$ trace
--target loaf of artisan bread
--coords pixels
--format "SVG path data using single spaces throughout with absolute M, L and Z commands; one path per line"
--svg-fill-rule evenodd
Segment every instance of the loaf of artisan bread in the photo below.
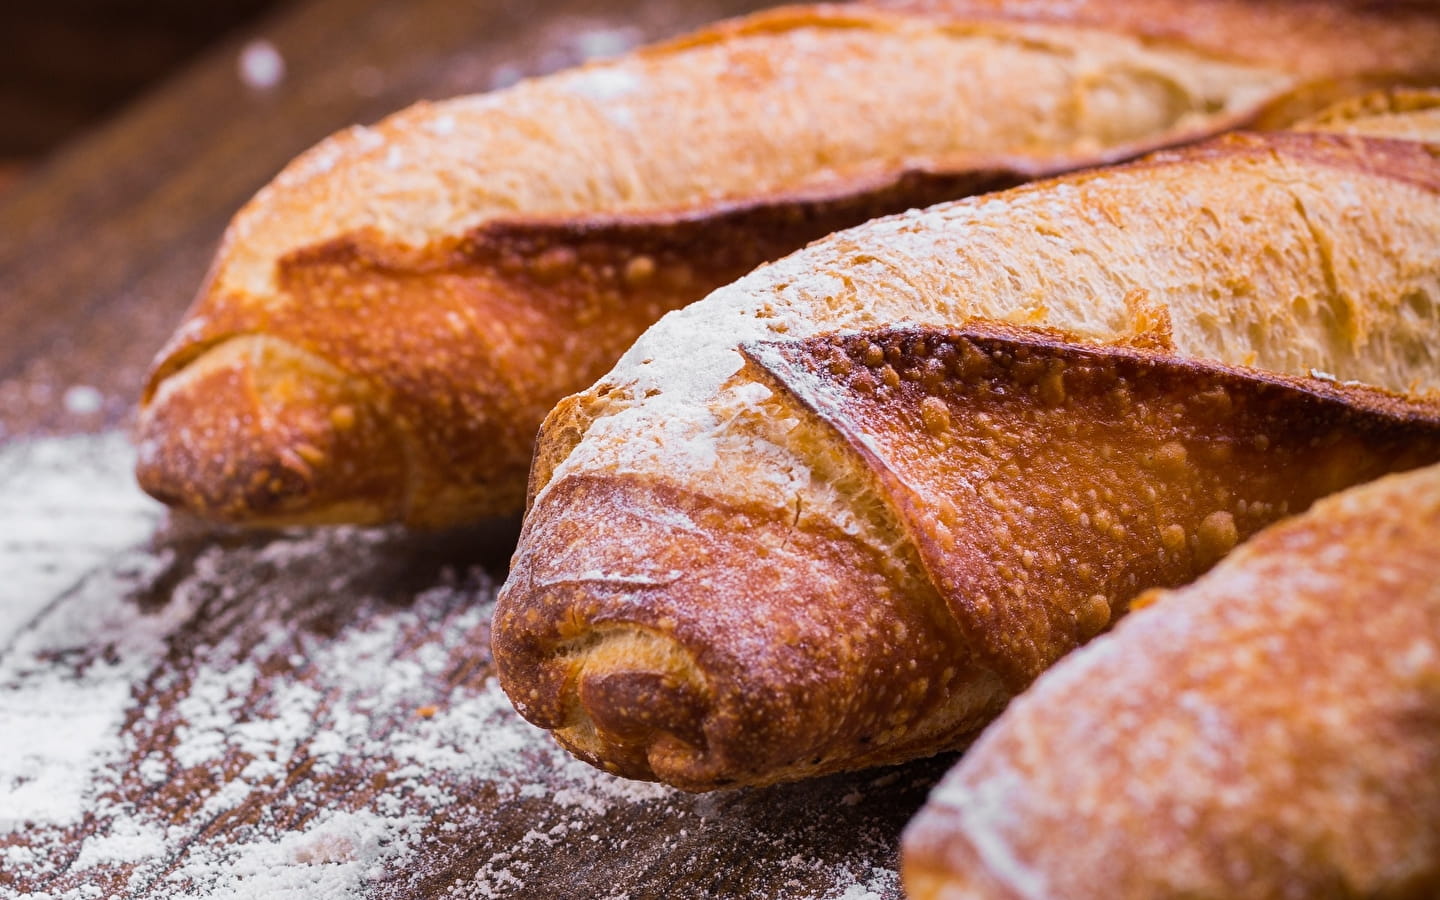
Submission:
M 1146 596 L 1149 606 L 1045 675 L 991 727 L 940 785 L 904 835 L 903 873 L 907 897 L 979 900 L 1134 900 L 1304 897 L 1425 898 L 1440 896 L 1440 468 L 1432 467 L 1349 490 L 1264 531 L 1189 588 Z
M 1155 0 L 1123 0 L 1126 17 L 1083 22 L 1063 11 L 1017 19 L 999 2 L 909 11 L 854 7 L 792 7 L 721 24 L 675 41 L 489 94 L 415 106 L 372 127 L 342 131 L 297 159 L 235 217 L 193 308 L 157 360 L 141 404 L 139 480 L 157 498 L 208 517 L 242 523 L 402 521 L 436 527 L 520 507 L 536 427 L 555 400 L 594 381 L 655 318 L 821 235 L 875 216 L 1194 139 L 1308 103 L 1318 83 L 1440 77 L 1440 13 L 1377 13 L 1357 4 L 1297 2 L 1301 17 L 1219 0 L 1164 9 L 1174 33 L 1155 33 Z M 1324 41 L 1299 54 L 1290 36 L 1319 7 L 1327 11 Z
M 1389 130 L 1386 116 L 1331 125 L 1351 133 L 1240 134 L 1133 163 L 879 220 L 822 240 L 660 320 L 594 387 L 557 405 L 541 432 L 524 531 L 496 611 L 493 640 L 501 683 L 520 711 L 584 759 L 631 777 L 663 780 L 688 789 L 762 783 L 905 759 L 960 746 L 1051 662 L 1116 619 L 1139 590 L 1188 583 L 1247 535 L 1343 486 L 1440 458 L 1440 158 L 1433 143 L 1364 137 L 1365 127 Z

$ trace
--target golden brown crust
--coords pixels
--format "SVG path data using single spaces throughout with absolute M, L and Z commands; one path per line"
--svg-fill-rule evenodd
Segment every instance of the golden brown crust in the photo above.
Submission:
M 1440 77 L 1432 45 L 1440 36 L 1434 5 L 1426 0 L 1178 0 L 1145 0 L 1135 3 L 1117 3 L 1106 0 L 938 0 L 867 0 L 867 5 L 948 19 L 1059 23 L 1124 32 L 1164 45 L 1184 46 L 1215 55 L 1285 69 L 1297 77 L 1288 90 L 1272 98 L 1251 121 L 1250 128 L 1282 128 L 1348 98 L 1398 85 L 1420 88 L 1435 84 Z
M 1440 192 L 1440 167 L 1436 163 L 1440 132 L 1428 130 L 1420 136 L 1432 139 L 1378 137 L 1370 136 L 1377 120 L 1390 121 L 1398 116 L 1382 115 L 1352 124 L 1358 131 L 1335 134 L 1291 131 L 1260 134 L 1236 133 L 1180 151 L 1160 151 L 1129 166 L 1164 166 L 1179 158 L 1198 161 L 1237 158 L 1261 159 L 1275 157 L 1404 182 L 1431 192 Z
M 1000 685 L 969 661 L 963 640 L 941 604 L 921 586 L 881 613 L 868 599 L 887 592 L 884 559 L 862 556 L 838 528 L 795 529 L 792 517 L 761 506 L 729 507 L 634 479 L 568 479 L 550 498 L 557 515 L 548 534 L 553 553 L 517 575 L 514 586 L 525 598 L 498 611 L 492 637 L 508 694 L 526 717 L 554 730 L 560 742 L 589 762 L 629 777 L 660 779 L 689 791 L 767 782 L 855 767 L 857 761 L 928 755 L 953 744 L 952 732 L 969 732 L 1004 704 Z M 651 551 L 625 560 L 590 555 L 589 526 L 595 525 Z M 612 660 L 605 649 L 639 633 L 669 648 L 658 666 L 655 652 Z M 866 678 L 894 686 L 894 690 L 860 690 L 852 661 L 867 659 Z M 950 709 L 959 709 L 965 718 L 917 734 L 914 724 L 925 717 L 943 720 Z M 748 600 L 717 611 L 710 600 L 739 592 Z M 817 558 L 828 562 L 818 580 L 803 562 Z M 805 608 L 788 601 L 801 593 L 814 601 Z M 925 661 L 925 677 L 915 678 L 916 660 Z M 756 538 L 768 549 L 757 557 Z
M 1100 628 L 1122 606 L 1131 571 L 1098 573 L 1107 601 L 1076 589 L 1057 610 L 1038 604 L 1037 654 L 1002 657 L 1012 635 L 962 607 L 956 618 L 935 583 L 946 575 L 934 512 L 967 464 L 996 478 L 961 487 L 1012 503 L 1030 479 L 1059 491 L 1113 490 L 1116 507 L 1085 503 L 1092 532 L 1103 509 L 1135 542 L 1111 538 L 1136 578 L 1180 579 L 1289 504 L 1370 475 L 1368 451 L 1383 465 L 1417 465 L 1430 437 L 1402 447 L 1395 441 L 1433 428 L 1433 408 L 1325 381 L 1358 379 L 1416 397 L 1440 389 L 1435 363 L 1440 342 L 1440 207 L 1429 148 L 1343 134 L 1224 138 L 1215 144 L 882 220 L 831 237 L 761 269 L 652 327 L 597 386 L 557 406 L 542 433 L 531 509 L 497 609 L 494 643 L 501 682 L 527 716 L 554 730 L 581 756 L 638 777 L 672 779 L 690 788 L 801 777 L 814 770 L 792 761 L 820 757 L 826 769 L 899 761 L 920 750 L 960 746 L 1048 653 Z M 931 440 L 869 433 L 865 426 L 907 413 L 924 425 L 925 398 L 846 419 L 849 399 L 820 416 L 801 397 L 845 395 L 799 367 L 748 365 L 739 348 L 908 323 L 910 328 L 962 329 L 978 318 L 1034 328 L 1014 343 L 1083 372 L 1074 417 L 1007 393 L 1019 375 L 994 364 L 1007 395 L 980 399 L 1010 416 L 1043 455 L 1080 467 L 1091 461 L 1044 444 L 1037 423 L 1115 442 L 1117 482 L 1101 467 L 1094 485 L 1003 471 L 980 454 L 951 469 L 932 471 L 925 460 L 890 461 Z M 665 701 L 678 717 L 627 728 L 635 703 L 579 687 L 612 671 L 695 686 L 753 711 L 710 729 L 692 691 Z M 1241 445 L 1229 469 L 1202 454 L 1206 399 L 1186 392 L 1201 383 L 1247 414 L 1216 429 Z M 1162 506 L 1129 495 L 1150 486 L 1159 500 L 1170 484 L 1145 465 L 1195 466 L 1197 495 Z M 779 646 L 743 620 L 753 608 L 768 621 L 847 623 Z M 1273 479 L 1253 441 L 1261 433 L 1312 481 L 1292 485 Z M 630 656 L 596 632 L 598 616 L 610 634 L 630 623 L 646 632 L 646 652 Z M 702 766 L 677 765 L 676 742 L 660 734 L 706 736 Z M 1080 522 L 1063 533 L 1077 556 L 1111 556 Z M 853 740 L 877 714 L 893 723 L 885 746 L 860 748 Z M 662 558 L 676 575 L 638 590 L 623 578 Z M 686 636 L 672 655 L 653 652 L 677 633 L 655 610 L 683 608 Z M 1100 391 L 1126 367 L 1157 372 L 1154 385 L 1127 375 L 1128 394 Z M 850 641 L 856 616 L 905 637 Z M 1036 521 L 1061 522 L 1064 497 L 1036 497 Z M 926 690 L 939 677 L 954 693 L 896 705 L 913 685 Z M 1106 419 L 1123 395 L 1152 420 Z M 1015 531 L 1014 542 L 1044 561 L 1042 540 Z M 813 717 L 793 719 L 812 693 L 846 702 L 817 701 Z M 1348 428 L 1338 444 L 1311 447 L 1298 436 L 1326 438 Z M 789 737 L 764 730 L 771 717 L 794 727 Z M 980 422 L 966 420 L 956 432 L 986 438 Z M 814 755 L 770 753 L 771 746 L 814 748 Z M 895 654 L 908 646 L 930 649 L 914 654 L 898 669 Z M 963 573 L 975 581 L 996 574 L 979 565 Z M 972 676 L 944 672 L 957 659 Z
M 1157 41 L 1179 44 L 1213 54 L 1281 67 L 1308 78 L 1342 79 L 1373 72 L 1412 73 L 1420 80 L 1434 77 L 1436 61 L 1429 48 L 1440 35 L 1440 23 L 1429 0 L 1148 0 L 1122 4 L 1107 0 L 868 0 L 866 5 L 945 18 L 1055 23 L 1118 31 Z
M 1296 130 L 1328 131 L 1343 134 L 1356 133 L 1407 140 L 1435 140 L 1435 135 L 1440 132 L 1440 89 L 1393 89 L 1362 94 L 1336 104 L 1297 124 Z
M 1440 460 L 1440 405 L 1319 379 L 1301 379 L 1184 358 L 1147 348 L 1086 344 L 1061 332 L 972 324 L 962 330 L 894 329 L 741 346 L 765 379 L 837 432 L 883 485 L 929 577 L 980 660 L 1017 693 L 1045 669 L 1120 616 L 1137 589 L 1186 584 L 1256 530 L 1329 494 L 1380 475 Z
M 1379 474 L 1440 459 L 1440 407 L 1368 389 L 1184 360 L 1152 349 L 1080 343 L 1058 332 L 974 324 L 962 331 L 892 330 L 745 346 L 756 374 L 824 424 L 869 470 L 917 548 L 923 578 L 898 596 L 885 576 L 894 562 L 869 557 L 836 525 L 797 527 L 798 511 L 729 505 L 632 478 L 569 477 L 548 494 L 544 554 L 538 565 L 518 566 L 496 619 L 493 640 L 503 682 L 522 713 L 590 763 L 629 777 L 657 778 L 694 791 L 795 778 L 952 749 L 1048 665 L 1117 618 L 1138 586 L 1179 584 L 1201 572 L 1255 530 L 1327 493 Z M 645 551 L 619 561 L 587 537 L 597 528 Z M 635 648 L 634 636 L 670 649 L 659 655 Z M 716 607 L 714 598 L 740 596 L 745 602 Z
M 1440 724 L 1440 468 L 1435 467 L 1362 486 L 1318 503 L 1309 512 L 1265 530 L 1193 586 L 1160 595 L 1109 635 L 1060 664 L 1008 710 L 939 786 L 903 838 L 903 876 L 909 897 L 1025 900 L 1062 895 L 1073 898 L 1433 897 L 1440 886 Z
M 258 523 L 288 520 L 293 498 L 319 496 L 346 498 L 344 502 L 312 511 L 316 520 L 341 522 L 367 517 L 369 509 L 390 503 L 395 483 L 404 484 L 406 449 L 403 436 L 395 433 L 366 385 L 346 376 L 327 361 L 286 342 L 254 334 L 242 334 L 217 347 L 189 374 L 192 387 L 153 405 L 150 433 L 189 435 L 186 440 L 168 442 L 160 452 L 171 454 L 165 461 L 165 471 L 200 474 L 182 483 L 149 477 L 157 449 L 142 443 L 140 476 L 163 501 L 226 519 L 237 513 Z M 210 451 L 211 444 L 253 448 L 250 453 L 218 455 Z
M 245 294 L 214 293 L 162 353 L 146 390 L 139 478 L 155 496 L 211 518 L 239 522 L 399 520 L 418 526 L 440 526 L 480 515 L 511 512 L 521 504 L 536 426 L 561 395 L 601 375 L 621 347 L 662 314 L 816 237 L 885 212 L 1017 183 L 1036 173 L 996 167 L 952 176 L 902 173 L 867 190 L 719 208 L 702 213 L 615 220 L 601 216 L 549 221 L 499 221 L 473 229 L 462 238 L 411 251 L 374 234 L 354 235 L 295 251 L 279 262 L 278 282 L 287 302 L 266 305 Z M 284 335 L 287 343 L 330 364 L 403 439 L 348 446 L 325 421 L 326 408 L 258 408 L 254 399 L 201 384 L 154 401 L 159 387 L 226 342 L 252 335 Z M 297 445 L 332 448 L 303 469 L 289 464 Z M 248 486 L 259 479 L 277 488 L 263 497 Z M 367 470 L 368 490 L 350 473 Z M 265 378 L 263 373 L 237 373 L 238 378 Z
M 518 507 L 535 428 L 555 400 L 593 380 L 648 323 L 756 266 L 837 228 L 877 215 L 1200 138 L 1250 121 L 1314 70 L 1392 79 L 1431 72 L 1439 55 L 1389 57 L 1381 71 L 1369 56 L 1306 58 L 1296 68 L 1274 54 L 1250 61 L 1206 41 L 1153 42 L 1132 25 L 1017 22 L 979 5 L 973 20 L 854 7 L 790 7 L 739 19 L 611 61 L 522 84 L 507 92 L 414 107 L 372 128 L 342 132 L 301 157 L 240 212 L 227 233 L 210 278 L 177 336 L 159 356 L 141 411 L 142 484 L 155 495 L 208 516 L 238 522 L 360 520 L 442 525 Z M 271 436 L 186 419 L 203 386 L 187 387 L 187 366 L 234 337 L 265 334 L 326 362 L 366 397 L 398 441 L 325 457 L 301 473 L 286 461 L 296 442 L 340 450 L 353 446 L 313 422 L 277 424 Z M 348 491 L 341 473 L 374 458 L 405 477 Z M 1355 51 L 1376 35 L 1405 30 L 1414 45 L 1429 39 L 1405 17 L 1355 30 Z M 269 473 L 284 495 L 257 497 L 232 476 L 240 468 Z M 278 413 L 231 394 L 236 405 L 213 417 L 272 422 Z M 1271 16 L 1233 14 L 1216 31 L 1243 34 Z M 154 408 L 158 385 L 172 381 L 168 411 Z
M 1319 126 L 1340 125 L 1361 121 L 1372 126 L 1377 119 L 1388 117 L 1404 117 L 1411 114 L 1430 112 L 1440 107 L 1440 89 L 1414 89 L 1396 88 L 1352 97 L 1318 113 L 1309 119 L 1296 125 L 1297 129 Z

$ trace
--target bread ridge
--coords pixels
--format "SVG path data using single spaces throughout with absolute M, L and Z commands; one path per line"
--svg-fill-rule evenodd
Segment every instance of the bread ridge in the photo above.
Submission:
M 1408 140 L 1422 140 L 1440 130 L 1440 90 L 1396 88 L 1362 94 L 1332 106 L 1295 124 L 1294 130 L 1311 130 L 1344 133 L 1358 132 L 1373 137 L 1384 137 Z
M 520 508 L 536 428 L 560 392 L 598 377 L 633 336 L 677 302 L 741 275 L 758 261 L 782 254 L 810 238 L 896 208 L 1021 181 L 1014 171 L 979 171 L 953 176 L 902 176 L 865 193 L 710 211 L 707 215 L 632 221 L 496 222 L 421 254 L 408 253 L 370 235 L 353 235 L 297 252 L 278 267 L 288 303 L 260 308 L 246 296 L 213 296 L 161 352 L 142 405 L 140 480 L 154 495 L 212 516 L 251 524 L 401 519 L 412 525 L 443 525 Z M 311 358 L 310 372 L 327 374 L 328 384 L 295 385 L 298 398 L 270 389 L 267 383 L 287 380 L 287 367 L 269 360 Z M 361 428 L 314 425 L 325 394 L 340 397 Z M 248 358 L 233 351 L 259 336 L 287 353 Z M 381 467 L 397 474 L 387 479 L 355 478 L 359 470 Z
M 795 414 L 741 369 L 740 344 L 895 324 L 946 326 L 977 318 L 1060 328 L 1106 344 L 1143 330 L 1158 307 L 1170 317 L 1177 353 L 1287 374 L 1353 379 L 1401 392 L 1436 390 L 1434 345 L 1440 278 L 1432 237 L 1440 223 L 1440 197 L 1408 168 L 1435 164 L 1426 144 L 1314 134 L 1234 137 L 1186 151 L 884 219 L 835 235 L 757 272 L 652 326 L 597 386 L 558 405 L 542 430 L 526 524 L 497 613 L 494 636 L 502 683 L 523 712 L 546 727 L 561 727 L 552 710 L 567 688 L 557 673 L 546 690 L 526 691 L 541 669 L 547 617 L 561 615 L 578 630 L 589 615 L 638 621 L 652 604 L 703 618 L 716 595 L 700 548 L 689 581 L 637 595 L 598 579 L 586 586 L 552 592 L 535 582 L 537 570 L 564 570 L 560 547 L 583 547 L 587 567 L 620 574 L 660 548 L 634 537 L 623 551 L 605 535 L 631 530 L 608 519 L 660 520 L 670 513 L 656 492 L 684 491 L 720 508 L 746 508 L 754 518 L 789 523 L 795 540 L 809 529 L 839 528 L 856 557 L 897 559 L 908 570 L 897 577 L 883 565 L 884 596 L 831 583 L 810 560 L 817 607 L 891 607 L 897 634 L 873 641 L 879 668 L 899 667 L 928 640 L 922 659 L 974 660 L 973 649 L 944 628 L 921 641 L 912 631 L 936 616 L 934 590 L 910 568 L 914 553 L 871 475 L 806 437 L 792 447 Z M 955 723 L 973 723 L 1005 696 L 993 690 L 968 711 L 947 706 L 943 693 L 928 710 L 906 709 L 889 698 L 855 715 L 892 717 L 884 737 L 896 746 L 941 749 L 964 741 Z M 768 739 L 725 748 L 741 781 L 792 778 L 885 759 L 883 748 L 811 756 Z M 625 773 L 692 787 L 713 787 L 719 734 L 711 734 L 700 768 L 684 769 L 669 756 L 640 767 L 634 746 L 626 750 Z M 770 650 L 743 642 L 723 651 L 735 654 L 709 688 L 735 693 L 732 674 L 760 692 L 788 690 L 764 670 Z M 841 743 L 875 739 L 865 726 L 804 719 L 791 738 L 822 742 L 831 727 Z M 604 504 L 550 508 L 550 494 L 567 495 L 576 478 L 613 487 Z M 763 580 L 771 578 L 764 535 L 757 531 L 748 551 L 726 550 Z M 704 672 L 719 654 L 703 642 L 680 640 Z M 1393 178 L 1362 162 L 1369 151 L 1400 161 Z M 603 746 L 590 745 L 580 755 L 616 766 Z M 801 647 L 825 640 L 823 632 L 802 629 Z M 879 677 L 846 684 L 844 690 L 863 693 Z M 823 479 L 804 454 L 825 457 Z M 637 626 L 663 633 L 666 622 L 649 619 Z M 761 583 L 734 596 L 764 594 Z M 726 641 L 719 626 L 704 640 Z
M 1426 898 L 1440 886 L 1440 794 L 1434 775 L 1440 748 L 1434 713 L 1440 690 L 1440 471 L 1434 466 L 1344 491 L 1257 535 L 1194 585 L 1149 596 L 1148 607 L 1047 673 L 1001 717 L 936 789 L 903 835 L 902 871 L 907 897 L 1033 900 L 1063 892 L 1073 898 L 1330 896 Z

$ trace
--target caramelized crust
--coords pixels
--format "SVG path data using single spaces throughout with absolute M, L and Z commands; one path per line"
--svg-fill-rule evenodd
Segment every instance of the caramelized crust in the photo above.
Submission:
M 726 506 L 659 485 L 626 478 L 569 479 L 550 496 L 556 515 L 546 558 L 517 572 L 509 587 L 513 601 L 498 611 L 492 634 L 504 687 L 522 715 L 554 731 L 559 742 L 592 764 L 632 778 L 658 779 L 691 791 L 817 775 L 894 758 L 932 754 L 953 745 L 955 733 L 969 733 L 1003 706 L 1005 694 L 997 680 L 974 662 L 945 606 L 922 581 L 898 595 L 886 575 L 892 564 L 877 553 L 858 552 L 849 536 L 833 525 L 796 528 L 795 513 L 758 506 Z M 592 543 L 596 527 L 636 550 L 618 555 Z M 743 601 L 716 606 L 715 597 L 744 597 Z
M 1440 36 L 1440 21 L 1430 0 L 1148 0 L 1138 3 L 1118 3 L 1102 0 L 866 0 L 878 8 L 931 15 L 939 19 L 985 19 L 1020 23 L 1041 22 L 1124 32 L 1157 46 L 1184 46 L 1209 54 L 1285 69 L 1296 77 L 1289 90 L 1272 98 L 1250 124 L 1254 128 L 1281 128 L 1348 99 L 1399 85 L 1423 89 L 1438 82 L 1432 45 Z
M 980 724 L 1056 655 L 1104 627 L 1136 591 L 1194 576 L 1252 530 L 1347 483 L 1436 458 L 1434 393 L 1440 389 L 1440 200 L 1431 145 L 1363 137 L 1358 134 L 1251 135 L 869 223 L 773 263 L 654 325 L 597 385 L 557 406 L 542 430 L 530 509 L 495 618 L 494 645 L 501 683 L 529 719 L 555 732 L 582 757 L 633 777 L 664 779 L 691 789 L 780 780 L 965 745 Z M 673 641 L 675 654 L 627 657 L 599 637 L 644 630 L 648 648 Z M 934 355 L 945 341 L 975 368 L 957 372 Z M 883 328 L 901 328 L 874 351 L 867 344 Z M 591 689 L 615 672 L 625 690 Z
M 1260 533 L 1191 587 L 1147 596 L 1147 606 L 1045 675 L 994 724 L 934 792 L 903 838 L 902 875 L 911 898 L 1124 900 L 1287 897 L 1430 898 L 1440 892 L 1440 540 L 1440 468 L 1433 467 L 1352 489 Z
M 1288 18 L 1228 5 L 1197 42 L 1152 39 L 1154 0 L 1127 0 L 1137 13 L 1111 22 L 1009 15 L 980 3 L 972 16 L 828 6 L 785 8 L 718 25 L 675 41 L 487 95 L 416 106 L 374 126 L 339 133 L 296 160 L 235 217 L 193 309 L 157 361 L 140 413 L 141 484 L 156 497 L 215 519 L 254 524 L 346 520 L 440 526 L 519 507 L 536 427 L 552 403 L 595 379 L 648 324 L 762 263 L 866 218 L 1198 139 L 1255 119 L 1319 74 L 1387 80 L 1440 76 L 1440 34 L 1409 12 L 1335 28 L 1321 57 L 1235 54 L 1217 36 L 1279 35 Z M 318 412 L 242 388 L 280 380 L 273 372 L 241 373 L 235 366 L 283 365 L 284 356 L 232 358 L 233 384 L 214 398 L 199 360 L 250 334 L 271 338 L 327 365 L 381 429 L 340 436 Z M 387 476 L 353 482 L 348 474 L 372 465 Z M 318 397 L 343 388 L 327 382 L 308 390 Z
M 1414 72 L 1421 82 L 1433 72 L 1429 48 L 1440 32 L 1430 0 L 1146 0 L 1130 4 L 1104 0 L 866 0 L 878 8 L 924 13 L 940 18 L 1038 22 L 1112 30 L 1135 35 L 1152 42 L 1183 45 L 1206 53 L 1286 68 L 1305 79 L 1344 79 L 1376 72 Z
M 536 427 L 561 393 L 599 377 L 621 347 L 683 297 L 692 299 L 817 236 L 891 210 L 1017 183 L 1029 173 L 995 168 L 952 177 L 908 173 L 863 192 L 628 221 L 497 222 L 422 252 L 409 252 L 368 231 L 293 252 L 278 262 L 278 284 L 286 302 L 260 305 L 248 294 L 214 293 L 161 357 L 144 400 L 139 478 L 158 499 L 212 518 L 252 524 L 401 521 L 436 528 L 476 516 L 510 512 L 521 506 Z M 399 440 L 347 442 L 319 395 L 282 404 L 239 385 L 218 392 L 190 366 L 251 335 L 280 336 L 298 352 L 325 362 L 330 374 L 364 397 L 364 415 L 399 435 Z M 337 390 L 320 375 L 269 357 L 247 357 L 238 381 L 307 380 L 311 396 Z
M 1062 333 L 973 323 L 962 330 L 897 329 L 741 346 L 757 376 L 834 429 L 875 476 L 971 649 L 1015 691 L 1122 614 L 1137 589 L 1187 583 L 1260 528 L 1331 493 L 1384 474 L 1440 460 L 1440 406 L 1359 386 L 1285 376 L 1178 357 L 1152 348 L 1084 343 Z
M 519 710 L 583 759 L 619 774 L 700 790 L 797 778 L 953 748 L 1053 661 L 1105 628 L 1139 588 L 1188 582 L 1257 529 L 1332 492 L 1390 471 L 1440 460 L 1440 406 L 1370 389 L 1188 360 L 1149 347 L 1086 344 L 1058 332 L 974 323 L 962 331 L 903 329 L 744 345 L 748 376 L 783 393 L 768 414 L 812 416 L 834 435 L 807 434 L 806 446 L 852 457 L 915 549 L 903 591 L 894 588 L 896 560 L 864 553 L 841 523 L 801 523 L 801 511 L 731 506 L 632 478 L 569 477 L 547 495 L 547 553 L 512 576 L 492 634 L 503 682 Z M 594 543 L 596 525 L 632 551 Z

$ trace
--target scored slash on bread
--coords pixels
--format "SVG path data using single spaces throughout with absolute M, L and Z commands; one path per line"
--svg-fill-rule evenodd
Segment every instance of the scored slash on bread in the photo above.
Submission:
M 555 400 L 595 380 L 655 318 L 815 238 L 871 217 L 1202 138 L 1262 117 L 1282 119 L 1313 103 L 1316 83 L 1440 77 L 1440 16 L 1403 9 L 1380 15 L 1359 5 L 1332 3 L 1322 52 L 1278 53 L 1297 21 L 1226 0 L 1210 0 L 1165 15 L 1206 19 L 1195 38 L 1153 33 L 1155 0 L 1110 4 L 1135 10 L 1113 21 L 1009 17 L 1002 3 L 972 3 L 916 12 L 860 7 L 789 7 L 714 26 L 681 39 L 486 95 L 418 105 L 372 127 L 343 131 L 298 158 L 234 217 L 193 308 L 158 358 L 142 400 L 138 426 L 141 486 L 166 502 L 218 520 L 255 524 L 394 521 L 439 527 L 520 507 L 536 427 Z
M 1440 895 L 1440 475 L 1433 467 L 1351 489 L 1262 532 L 1190 587 L 1147 596 L 1150 605 L 1046 674 L 994 724 L 937 787 L 902 839 L 902 874 L 908 898 L 990 900 L 1321 897 L 1426 898 Z
M 519 710 L 583 758 L 613 771 L 697 790 L 777 781 L 902 760 L 964 745 L 1042 666 L 1123 610 L 1128 594 L 1195 575 L 1241 537 L 1332 489 L 1427 459 L 1440 367 L 1440 159 L 1431 143 L 1365 137 L 1395 124 L 1385 116 L 1330 125 L 1343 133 L 1242 134 L 1140 161 L 880 220 L 817 242 L 658 322 L 596 386 L 557 405 L 542 430 L 524 528 L 491 633 L 501 682 Z M 951 403 L 881 401 L 841 389 L 815 349 L 887 327 L 940 336 L 979 319 L 1020 330 L 965 340 L 997 351 L 971 354 L 1004 392 L 969 397 L 1011 417 L 992 434 Z M 1050 387 L 1003 362 L 1005 344 L 1066 367 Z M 1030 549 L 1036 578 L 1070 579 L 1064 596 L 1017 595 Z M 946 420 L 973 444 L 934 458 L 919 453 Z M 905 384 L 906 338 L 870 377 Z M 985 454 L 1016 437 L 1034 449 L 998 462 Z M 1108 480 L 1094 439 L 1111 442 L 1117 481 Z M 907 417 L 925 433 L 869 432 Z M 947 571 L 945 531 L 959 547 L 957 571 Z M 1220 419 L 1210 404 L 1230 403 L 1235 422 Z
M 743 345 L 740 350 L 758 370 L 746 373 L 777 392 L 773 416 L 812 416 L 833 430 L 875 475 L 929 576 L 980 661 L 1016 693 L 1063 655 L 1104 629 L 1139 589 L 1187 583 L 1264 525 L 1336 491 L 1384 474 L 1440 460 L 1440 399 L 1424 402 L 1358 385 L 1291 377 L 1181 357 L 1152 346 L 1088 344 L 1062 332 L 974 322 L 962 329 L 904 328 Z

